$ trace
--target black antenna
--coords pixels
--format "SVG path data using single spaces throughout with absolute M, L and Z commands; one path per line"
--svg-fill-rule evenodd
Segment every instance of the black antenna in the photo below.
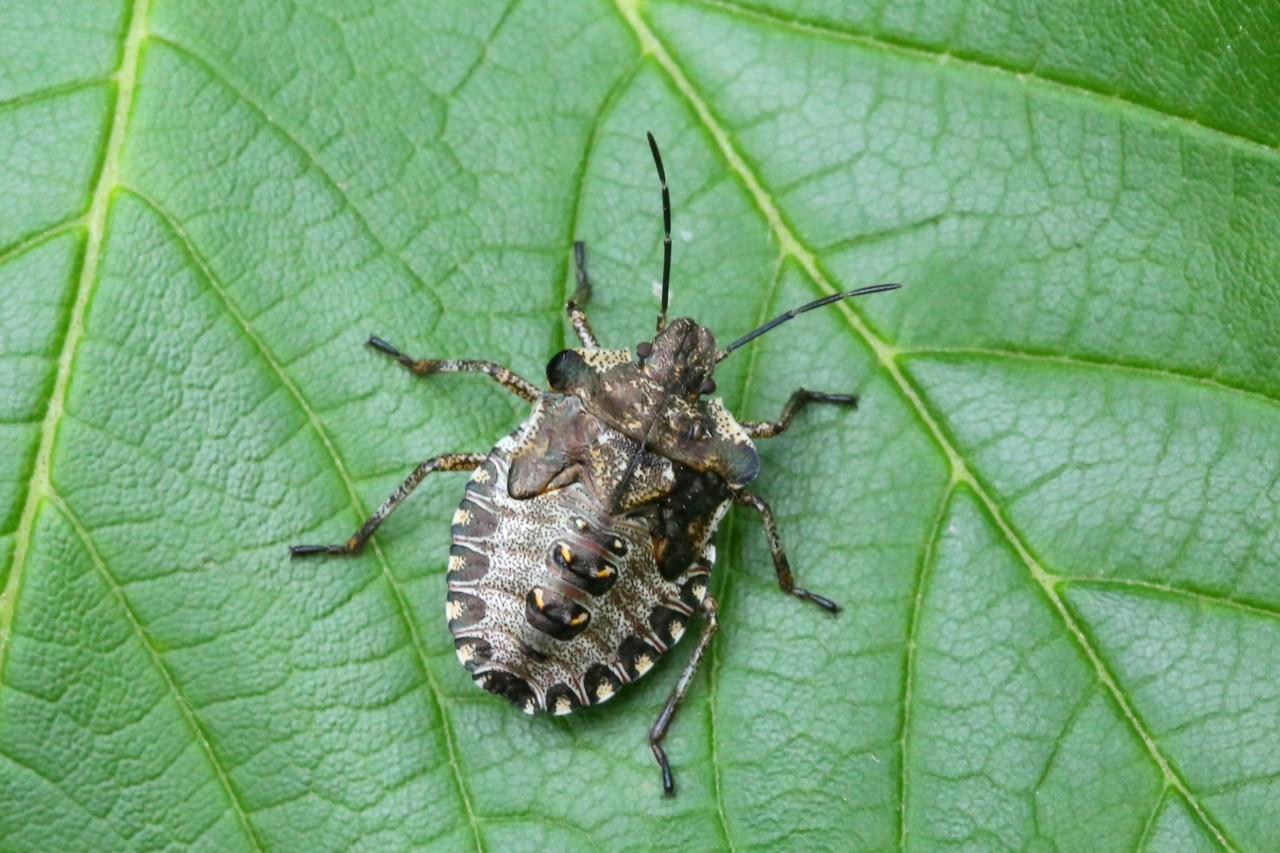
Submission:
M 728 357 L 731 352 L 785 322 L 803 313 L 844 299 L 899 289 L 902 285 L 895 283 L 889 283 L 870 286 L 824 297 L 786 312 L 736 340 L 717 353 L 716 360 L 718 362 Z
M 671 213 L 669 192 L 662 160 L 657 144 L 652 134 L 647 132 L 647 138 L 661 183 L 664 239 L 663 248 L 664 253 L 663 264 L 661 306 L 657 321 L 657 330 L 660 331 L 665 327 L 669 298 L 672 245 L 671 240 Z

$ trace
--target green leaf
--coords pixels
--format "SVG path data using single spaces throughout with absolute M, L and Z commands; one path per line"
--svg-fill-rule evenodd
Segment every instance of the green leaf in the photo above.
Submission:
M 1268 849 L 1280 831 L 1280 345 L 1280 10 L 1242 0 L 873 4 L 662 1 L 579 4 L 59 2 L 0 8 L 0 462 L 0 847 L 7 849 L 297 849 Z M 724 362 L 719 392 L 742 418 L 772 418 L 796 386 L 859 393 L 858 411 L 812 407 L 785 436 L 762 442 L 762 478 L 801 582 L 847 606 L 836 622 L 778 592 L 756 519 L 734 512 L 722 526 L 715 586 L 724 625 L 668 740 L 680 795 L 664 800 L 644 736 L 692 643 L 610 704 L 561 719 L 529 719 L 476 689 L 456 662 L 440 609 L 456 475 L 433 476 L 358 559 L 289 561 L 288 543 L 343 540 L 422 458 L 487 448 L 519 422 L 527 407 L 481 377 L 415 379 L 361 345 L 374 332 L 417 356 L 492 357 L 533 380 L 568 337 L 561 307 L 572 286 L 571 241 L 587 240 L 596 333 L 628 347 L 652 330 L 660 247 L 658 192 L 643 132 L 661 142 L 675 206 L 674 307 L 730 339 L 784 309 L 836 290 L 892 279 L 905 288 L 805 316 Z

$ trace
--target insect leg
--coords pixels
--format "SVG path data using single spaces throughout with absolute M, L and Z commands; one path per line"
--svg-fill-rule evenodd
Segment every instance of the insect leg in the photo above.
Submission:
M 829 599 L 799 587 L 795 586 L 793 574 L 778 529 L 774 514 L 769 504 L 756 494 L 743 490 L 733 492 L 734 501 L 754 509 L 760 514 L 775 567 L 778 582 L 781 589 L 799 598 L 811 601 L 835 615 L 841 608 Z
M 472 470 L 484 462 L 489 454 L 483 453 L 456 453 L 437 456 L 420 463 L 408 477 L 361 526 L 355 534 L 343 544 L 333 545 L 291 545 L 291 554 L 295 558 L 320 554 L 333 555 L 355 555 L 360 553 L 369 539 L 385 519 L 405 500 L 427 475 L 435 471 L 457 471 Z
M 822 393 L 800 388 L 793 393 L 785 405 L 779 418 L 775 421 L 748 421 L 740 423 L 750 438 L 765 438 L 779 435 L 787 429 L 794 417 L 805 404 L 812 402 L 822 402 L 852 406 L 856 407 L 857 399 L 852 395 Z
M 367 345 L 390 356 L 417 376 L 426 376 L 439 373 L 479 372 L 487 374 L 506 389 L 530 402 L 535 401 L 541 393 L 537 387 L 504 366 L 484 360 L 446 359 L 414 359 L 402 353 L 389 343 L 375 336 L 371 336 L 367 341 Z
M 703 599 L 701 606 L 706 622 L 702 633 L 691 657 L 649 732 L 649 744 L 662 772 L 664 795 L 674 796 L 674 780 L 666 754 L 661 744 L 679 707 L 687 692 L 697 668 L 711 640 L 718 628 L 717 604 L 709 595 Z
M 574 294 L 566 305 L 566 310 L 575 333 L 584 347 L 590 349 L 599 349 L 599 344 L 589 323 L 584 307 L 591 295 L 592 289 L 585 267 L 585 245 L 583 241 L 575 241 L 573 245 L 577 284 Z

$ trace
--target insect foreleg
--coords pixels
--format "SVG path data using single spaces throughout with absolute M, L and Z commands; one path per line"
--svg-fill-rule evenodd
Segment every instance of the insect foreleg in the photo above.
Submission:
M 491 377 L 506 389 L 530 402 L 535 401 L 541 393 L 537 387 L 504 366 L 484 360 L 450 359 L 414 359 L 402 353 L 392 345 L 374 335 L 367 340 L 367 345 L 390 356 L 417 376 L 426 376 L 439 373 L 452 373 L 473 372 L 484 373 Z
M 587 274 L 585 263 L 585 244 L 581 241 L 574 241 L 574 255 L 577 285 L 573 295 L 566 305 L 566 310 L 571 324 L 577 336 L 584 347 L 590 349 L 598 349 L 599 345 L 585 312 L 584 307 L 592 294 L 592 287 Z
M 297 545 L 291 547 L 291 556 L 299 557 L 321 554 L 334 555 L 354 555 L 360 553 L 369 539 L 381 524 L 413 491 L 430 473 L 437 471 L 455 471 L 472 470 L 484 462 L 488 455 L 484 453 L 456 453 L 437 456 L 420 463 L 409 476 L 360 527 L 356 533 L 343 544 L 331 545 Z
M 789 427 L 792 420 L 802 407 L 811 402 L 822 402 L 856 407 L 857 399 L 852 395 L 822 393 L 800 388 L 793 393 L 785 405 L 779 418 L 774 421 L 745 421 L 740 423 L 750 438 L 765 438 L 779 435 Z

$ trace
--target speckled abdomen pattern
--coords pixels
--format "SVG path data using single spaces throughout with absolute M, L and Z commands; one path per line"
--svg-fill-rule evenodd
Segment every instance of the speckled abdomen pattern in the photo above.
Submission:
M 606 514 L 579 481 L 519 501 L 508 494 L 509 455 L 501 444 L 473 474 L 453 523 L 446 611 L 459 659 L 482 688 L 504 696 L 526 712 L 568 713 L 581 705 L 601 703 L 649 670 L 660 655 L 679 640 L 706 593 L 710 559 L 699 560 L 671 580 L 663 578 L 654 559 L 652 538 L 645 524 Z

